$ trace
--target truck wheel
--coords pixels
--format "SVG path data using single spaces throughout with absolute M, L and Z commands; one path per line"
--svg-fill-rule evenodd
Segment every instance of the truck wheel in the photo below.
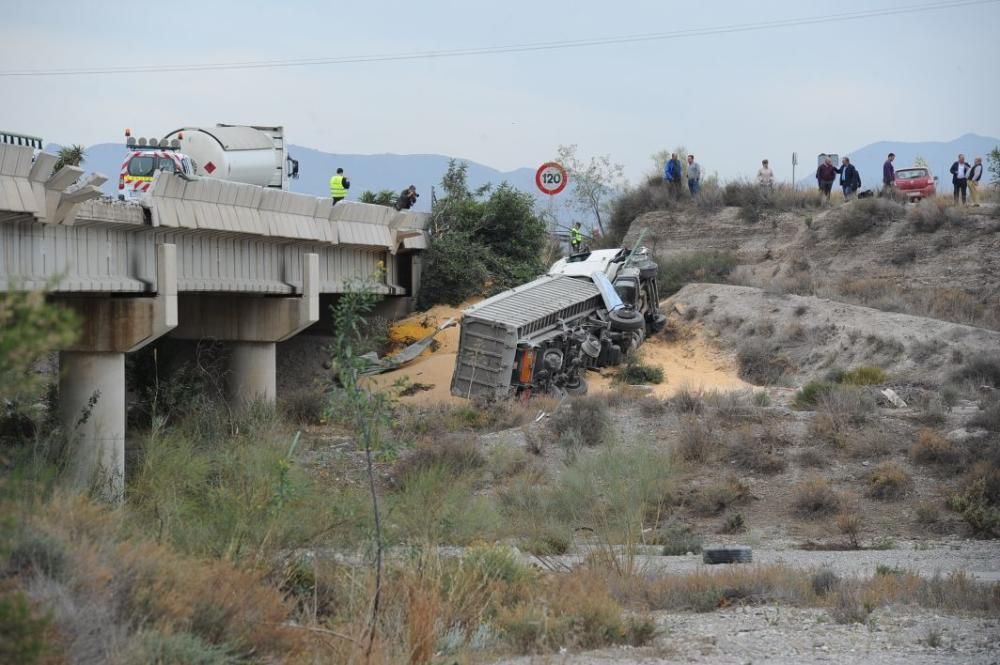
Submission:
M 564 388 L 567 394 L 575 396 L 583 396 L 587 394 L 588 390 L 587 382 L 583 378 L 578 378 L 577 382 L 573 384 L 568 384 L 564 386 Z
M 744 546 L 727 546 L 723 547 L 711 547 L 703 550 L 703 562 L 707 564 L 738 563 L 752 563 L 752 552 L 750 547 Z
M 639 311 L 628 309 L 620 309 L 609 312 L 609 316 L 612 329 L 620 331 L 629 331 L 642 329 L 645 325 L 645 321 L 643 316 Z

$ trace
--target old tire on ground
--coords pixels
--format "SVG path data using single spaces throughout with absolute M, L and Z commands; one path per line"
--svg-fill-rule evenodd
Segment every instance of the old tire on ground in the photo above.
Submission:
M 587 382 L 582 378 L 578 378 L 577 382 L 573 384 L 568 384 L 564 386 L 564 389 L 568 395 L 577 396 L 583 396 L 587 394 L 588 390 Z
M 746 546 L 725 546 L 721 547 L 710 547 L 703 549 L 703 562 L 707 564 L 738 563 L 752 563 L 752 552 L 750 547 Z
M 609 312 L 609 317 L 612 329 L 622 331 L 641 330 L 645 325 L 644 316 L 640 312 L 630 309 L 620 309 Z

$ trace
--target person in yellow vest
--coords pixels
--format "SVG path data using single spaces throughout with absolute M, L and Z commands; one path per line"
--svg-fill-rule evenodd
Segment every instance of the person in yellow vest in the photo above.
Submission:
M 330 194 L 334 205 L 346 197 L 350 186 L 350 181 L 344 174 L 343 168 L 337 168 L 336 173 L 330 180 Z
M 574 227 L 570 228 L 570 244 L 572 252 L 575 253 L 580 251 L 583 239 L 583 236 L 580 222 L 576 222 Z

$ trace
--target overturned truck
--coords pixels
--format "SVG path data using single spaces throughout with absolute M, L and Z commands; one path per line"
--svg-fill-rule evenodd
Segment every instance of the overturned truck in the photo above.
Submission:
M 492 399 L 535 393 L 586 394 L 585 369 L 619 365 L 647 336 L 662 329 L 667 319 L 658 310 L 657 266 L 645 248 L 596 250 L 572 255 L 555 263 L 546 275 L 490 298 L 462 312 L 459 348 L 450 391 L 459 397 Z

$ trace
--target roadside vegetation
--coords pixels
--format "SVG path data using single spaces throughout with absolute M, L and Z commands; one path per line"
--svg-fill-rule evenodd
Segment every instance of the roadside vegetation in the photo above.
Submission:
M 547 242 L 545 223 L 534 213 L 532 196 L 503 183 L 496 187 L 486 186 L 474 191 L 470 190 L 467 181 L 467 165 L 452 160 L 442 182 L 443 196 L 436 201 L 432 213 L 433 240 L 425 254 L 421 288 L 418 298 L 420 307 L 425 308 L 441 303 L 456 305 L 473 296 L 490 295 L 531 280 L 543 272 L 542 252 Z

